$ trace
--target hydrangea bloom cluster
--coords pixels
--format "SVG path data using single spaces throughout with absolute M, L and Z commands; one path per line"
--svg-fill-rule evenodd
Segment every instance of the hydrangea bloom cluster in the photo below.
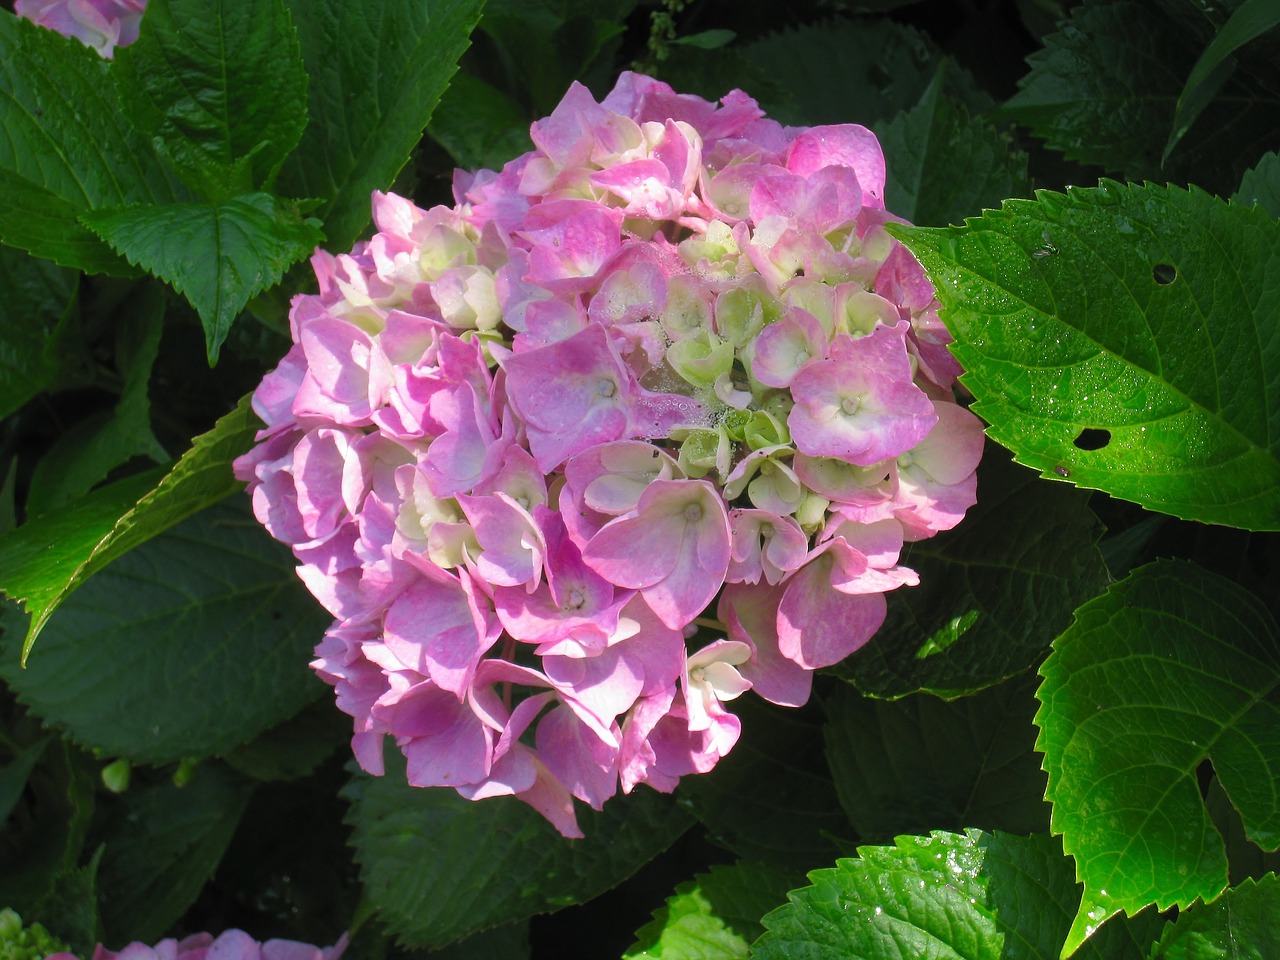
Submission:
M 99 943 L 95 949 L 91 960 L 340 960 L 348 942 L 345 934 L 334 946 L 323 948 L 291 940 L 273 939 L 260 943 L 241 930 L 229 929 L 215 937 L 208 933 L 197 933 L 180 940 L 169 938 L 150 946 L 141 942 L 134 942 L 117 951 L 108 950 Z M 45 960 L 79 960 L 73 953 L 54 953 Z
M 146 0 L 16 0 L 14 9 L 17 15 L 80 41 L 108 59 L 112 58 L 116 47 L 131 44 L 137 39 L 140 21 L 146 6 Z
M 641 783 L 669 792 L 683 775 L 709 771 L 738 739 L 740 725 L 725 705 L 748 690 L 783 706 L 806 702 L 814 672 L 864 645 L 886 617 L 885 592 L 918 580 L 898 559 L 904 544 L 954 526 L 973 502 L 983 431 L 952 394 L 957 372 L 931 286 L 914 260 L 886 232 L 884 157 L 873 134 L 859 125 L 783 128 L 739 90 L 713 104 L 638 74 L 625 74 L 601 103 L 580 85 L 530 131 L 536 148 L 497 171 L 456 174 L 454 206 L 424 210 L 395 195 L 374 194 L 375 236 L 346 255 L 315 254 L 319 294 L 296 297 L 290 316 L 294 347 L 254 394 L 265 425 L 256 448 L 236 463 L 262 523 L 295 551 L 303 581 L 335 617 L 313 664 L 355 721 L 354 752 L 365 771 L 382 773 L 385 736 L 403 751 L 412 785 L 452 787 L 469 799 L 515 794 L 569 836 L 579 836 L 572 797 L 596 807 Z

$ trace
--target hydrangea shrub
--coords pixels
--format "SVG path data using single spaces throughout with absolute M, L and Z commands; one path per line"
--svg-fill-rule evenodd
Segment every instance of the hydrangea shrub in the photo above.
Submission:
M 167 938 L 153 945 L 137 942 L 131 943 L 116 952 L 97 944 L 91 960 L 339 960 L 346 949 L 347 939 L 345 935 L 333 946 L 323 948 L 291 940 L 275 939 L 259 942 L 242 930 L 228 929 L 217 936 L 204 932 L 189 935 L 181 939 Z M 73 953 L 63 952 L 49 955 L 45 960 L 79 960 Z
M 502 168 L 454 175 L 455 206 L 424 210 L 396 194 L 374 194 L 375 235 L 346 254 L 315 253 L 319 293 L 294 298 L 290 319 L 294 347 L 255 392 L 254 407 L 266 425 L 235 471 L 248 482 L 257 518 L 295 553 L 301 578 L 335 619 L 312 663 L 354 720 L 353 751 L 363 769 L 379 775 L 386 736 L 404 753 L 412 785 L 451 787 L 470 799 L 515 794 L 569 836 L 578 836 L 573 797 L 594 807 L 641 784 L 669 792 L 684 775 L 708 772 L 737 742 L 741 726 L 726 704 L 748 691 L 784 706 L 806 703 L 814 672 L 854 653 L 885 620 L 885 593 L 919 580 L 900 560 L 904 545 L 955 526 L 974 502 L 983 428 L 953 395 L 957 373 L 932 287 L 916 262 L 886 231 L 884 158 L 874 134 L 858 124 L 784 128 L 736 89 L 716 104 L 627 72 L 601 103 L 579 84 L 531 132 L 535 148 Z

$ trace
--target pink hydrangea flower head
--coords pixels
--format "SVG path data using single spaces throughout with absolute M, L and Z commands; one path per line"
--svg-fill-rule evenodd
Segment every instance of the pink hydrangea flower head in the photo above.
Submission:
M 137 39 L 140 21 L 145 11 L 146 0 L 15 0 L 16 15 L 80 41 L 108 59 L 112 58 L 116 47 L 128 45 Z
M 180 940 L 169 938 L 150 945 L 135 941 L 117 951 L 110 950 L 98 943 L 91 960 L 340 960 L 347 946 L 348 938 L 345 933 L 333 946 L 323 948 L 295 941 L 276 939 L 258 942 L 242 930 L 228 929 L 216 937 L 208 933 L 192 934 Z M 52 956 L 76 960 L 72 954 L 56 954 Z
M 957 370 L 927 277 L 886 230 L 884 158 L 872 132 L 853 124 L 787 129 L 739 90 L 713 103 L 628 72 L 601 102 L 580 84 L 532 132 L 534 149 L 498 170 L 456 174 L 453 205 L 425 210 L 394 194 L 374 194 L 375 235 L 349 253 L 314 255 L 319 293 L 295 298 L 290 320 L 295 345 L 253 397 L 265 425 L 256 448 L 235 463 L 263 525 L 294 549 L 302 579 L 335 618 L 312 663 L 353 721 L 353 751 L 364 770 L 381 775 L 387 737 L 405 756 L 410 784 L 451 788 L 468 799 L 515 795 L 567 836 L 581 836 L 574 804 L 598 808 L 621 789 L 673 790 L 682 777 L 709 772 L 742 735 L 733 706 L 744 695 L 796 707 L 809 699 L 814 674 L 867 644 L 887 615 L 886 594 L 919 580 L 899 559 L 904 544 L 954 526 L 974 501 L 983 430 L 952 393 Z

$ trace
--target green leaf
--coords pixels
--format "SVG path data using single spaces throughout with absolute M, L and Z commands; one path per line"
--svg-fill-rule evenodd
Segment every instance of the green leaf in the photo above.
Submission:
M 683 779 L 677 789 L 682 800 L 706 827 L 711 840 L 744 858 L 800 869 L 828 861 L 848 849 L 838 838 L 850 836 L 822 750 L 821 714 L 815 705 L 805 709 L 779 707 L 745 695 L 734 702 L 732 711 L 741 719 L 742 731 L 733 751 L 708 774 Z
M 142 206 L 101 210 L 85 214 L 81 220 L 132 263 L 169 283 L 194 305 L 204 326 L 209 363 L 213 366 L 232 322 L 251 297 L 279 282 L 287 267 L 310 254 L 324 236 L 313 221 L 301 219 L 295 207 L 268 194 L 255 193 L 215 202 L 195 202 L 158 206 Z
M 1164 148 L 1163 159 L 1167 159 L 1174 148 L 1207 106 L 1235 67 L 1230 55 L 1247 43 L 1280 24 L 1280 9 L 1273 0 L 1246 0 L 1232 14 L 1196 62 L 1178 98 L 1172 130 Z
M 22 795 L 32 771 L 49 743 L 50 738 L 46 737 L 24 747 L 6 764 L 0 768 L 0 824 L 5 824 Z
M 136 128 L 157 142 L 189 185 L 213 201 L 269 185 L 285 158 L 299 142 L 306 124 L 306 80 L 298 40 L 282 0 L 150 0 L 136 43 L 118 49 L 113 74 L 121 101 Z
M 387 927 L 406 947 L 439 947 L 478 930 L 583 902 L 616 885 L 669 845 L 689 826 L 690 820 L 670 798 L 646 789 L 608 802 L 601 813 L 579 811 L 579 822 L 586 839 L 566 840 L 531 807 L 509 796 L 469 802 L 446 788 L 415 788 L 406 784 L 402 757 L 389 749 L 385 777 L 357 776 L 345 793 L 352 803 L 348 819 L 366 893 Z
M 248 804 L 252 786 L 217 763 L 201 763 L 191 780 L 179 788 L 168 778 L 150 786 L 134 787 L 118 798 L 104 819 L 103 832 L 108 839 L 98 881 L 109 894 L 104 900 L 104 941 L 125 943 L 135 938 L 150 943 L 159 940 L 193 903 L 215 871 Z
M 678 886 L 675 892 L 654 915 L 654 919 L 636 932 L 637 941 L 625 954 L 623 960 L 741 960 L 749 955 L 749 944 L 764 932 L 760 918 L 783 900 L 798 878 L 796 873 L 760 863 L 741 861 L 733 865 L 713 866 L 710 871 Z
M 1274 218 L 1280 218 L 1280 154 L 1273 151 L 1264 155 L 1257 165 L 1244 174 L 1239 189 L 1231 199 L 1247 206 L 1259 206 Z
M 789 893 L 790 902 L 763 918 L 767 933 L 754 945 L 753 960 L 835 960 L 854 956 L 868 960 L 897 960 L 918 957 L 976 960 L 1056 958 L 1070 920 L 1075 891 L 1069 864 L 1056 841 L 1044 836 L 1021 837 L 970 830 L 960 835 L 935 830 L 927 837 L 898 837 L 893 847 L 859 847 L 859 858 L 839 860 L 834 868 L 815 871 L 808 876 L 812 885 Z
M 86 45 L 0 11 L 0 127 L 6 134 L 0 138 L 0 240 L 68 266 L 93 271 L 130 274 L 128 266 L 75 221 L 78 214 L 92 208 L 140 203 L 167 203 L 179 199 L 178 190 L 144 137 L 132 129 L 118 112 L 106 62 Z
M 1227 203 L 1195 189 L 1104 183 L 1100 188 L 1038 193 L 1036 201 L 1013 201 L 953 229 L 891 228 L 920 260 L 936 286 L 948 327 L 956 338 L 952 350 L 967 372 L 962 381 L 977 398 L 972 409 L 989 423 L 988 433 L 1045 476 L 1064 479 L 1179 517 L 1261 530 L 1280 530 L 1280 339 L 1269 332 L 1280 309 L 1280 226 L 1262 211 Z
M 62 368 L 63 356 L 60 348 L 77 288 L 77 275 L 46 260 L 37 259 L 10 247 L 0 246 L 0 287 L 6 292 L 0 303 L 0 420 L 8 416 L 55 382 Z
M 1106 172 L 1132 180 L 1177 178 L 1196 182 L 1207 189 L 1224 192 L 1233 189 L 1241 173 L 1280 135 L 1280 100 L 1273 87 L 1246 74 L 1236 74 L 1223 87 L 1214 107 L 1193 127 L 1164 164 L 1159 142 L 1150 132 L 1171 130 L 1182 84 L 1213 35 L 1211 22 L 1203 17 L 1161 15 L 1139 0 L 1097 1 L 1077 5 L 1061 31 L 1046 38 L 1044 48 L 1027 58 L 1031 70 L 1020 82 L 1021 91 L 1006 104 L 1004 115 L 1023 123 L 1070 159 L 1099 166 Z
M 159 463 L 170 459 L 152 431 L 148 385 L 159 347 L 166 304 L 164 289 L 157 284 L 145 284 L 123 302 L 116 319 L 117 364 L 124 383 L 114 410 L 97 412 L 61 433 L 33 471 L 26 509 L 29 516 L 43 515 L 79 498 L 108 476 L 111 470 L 142 454 Z
M 226 752 L 296 713 L 324 689 L 306 665 L 329 619 L 296 579 L 288 550 L 274 542 L 248 513 L 246 501 L 209 508 L 116 561 L 76 591 L 45 629 L 40 655 L 20 668 L 18 643 L 11 629 L 1 643 L 0 674 L 35 715 L 67 730 L 73 739 L 91 748 L 143 762 L 159 763 Z M 10 607 L 9 623 L 18 618 Z
M 231 473 L 231 460 L 250 449 L 259 422 L 246 395 L 232 412 L 221 418 L 212 430 L 195 438 L 191 448 L 167 474 L 153 472 L 121 480 L 88 495 L 73 507 L 32 520 L 0 540 L 0 592 L 21 603 L 32 616 L 21 654 L 24 665 L 36 639 L 51 615 L 84 581 L 118 557 L 184 519 L 243 488 Z
M 1025 196 L 1029 191 L 1025 154 L 1013 150 L 1010 137 L 980 119 L 970 118 L 968 110 L 944 90 L 945 69 L 939 69 L 918 104 L 894 118 L 892 122 L 878 122 L 874 127 L 886 156 L 887 178 L 884 198 L 887 208 L 910 222 L 925 225 L 956 223 L 1011 196 Z
M 1036 708 L 1031 674 L 951 703 L 924 694 L 891 703 L 860 697 L 849 686 L 838 687 L 822 701 L 829 717 L 824 729 L 825 750 L 842 806 L 861 839 L 878 842 L 935 828 L 957 830 L 969 826 L 1019 833 L 1048 831 L 1049 807 L 1043 802 L 1045 778 L 1033 749 L 1035 737 L 1031 722 Z
M 308 124 L 297 150 L 284 162 L 277 189 L 292 196 L 326 198 L 314 215 L 322 218 L 330 249 L 346 251 L 370 222 L 370 192 L 389 189 L 420 137 L 465 48 L 484 0 L 443 0 L 429 4 L 414 0 L 370 0 L 356 4 L 346 0 L 290 0 L 308 78 Z
M 1229 957 L 1233 960 L 1267 960 L 1280 954 L 1280 882 L 1274 874 L 1269 874 L 1258 881 L 1248 880 L 1229 890 L 1213 903 L 1199 904 L 1179 914 L 1168 926 L 1152 954 L 1152 960 L 1212 960 Z
M 855 122 L 867 125 L 894 117 L 899 111 L 914 106 L 927 89 L 940 56 L 929 38 L 911 27 L 885 19 L 859 20 L 842 19 L 778 32 L 747 45 L 741 50 L 744 57 L 777 83 L 780 96 L 772 98 L 760 93 L 761 103 L 771 117 L 785 123 L 813 124 Z
M 100 845 L 85 866 L 66 870 L 56 878 L 49 892 L 43 899 L 31 918 L 42 922 L 79 955 L 91 954 L 97 943 L 98 918 L 97 875 L 103 850 Z
M 870 696 L 896 698 L 919 690 L 948 698 L 964 696 L 1018 674 L 1042 657 L 1053 638 L 1069 625 L 1072 610 L 1102 590 L 1109 580 L 1097 543 L 1103 531 L 1084 494 L 1059 485 L 1042 483 L 1030 472 L 1012 463 L 1004 452 L 989 444 L 978 470 L 978 500 L 957 528 L 909 546 L 902 561 L 920 574 L 920 586 L 890 592 L 887 621 L 865 646 L 833 669 Z
M 1249 838 L 1268 851 L 1280 846 L 1280 806 L 1274 790 L 1274 770 L 1280 767 L 1279 639 L 1274 621 L 1260 602 L 1237 585 L 1184 561 L 1159 561 L 1139 569 L 1077 612 L 1076 622 L 1058 639 L 1041 672 L 1038 749 L 1045 754 L 1054 832 L 1063 834 L 1065 850 L 1074 857 L 1085 891 L 1067 946 L 1074 949 L 1098 925 L 1121 910 L 1131 915 L 1152 902 L 1161 910 L 1215 897 L 1227 886 L 1227 862 L 1221 836 L 1211 822 L 1197 783 L 1197 769 L 1208 758 L 1243 820 Z
M 87 757 L 63 741 L 54 740 L 45 749 L 27 778 L 24 790 L 0 834 L 0 901 L 34 920 L 37 908 L 53 890 L 60 878 L 75 870 L 93 816 L 96 781 L 95 771 Z
M 507 161 L 532 149 L 529 133 L 530 122 L 526 112 L 515 99 L 481 79 L 460 71 L 442 97 L 427 132 L 445 148 L 460 167 L 468 169 L 500 169 Z

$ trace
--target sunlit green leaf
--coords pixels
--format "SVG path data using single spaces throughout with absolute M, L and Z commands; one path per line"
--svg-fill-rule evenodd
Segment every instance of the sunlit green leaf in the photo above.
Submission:
M 1069 481 L 1176 516 L 1261 530 L 1280 530 L 1280 339 L 1274 319 L 1280 312 L 1280 225 L 1260 210 L 1227 203 L 1195 189 L 1104 183 L 1101 188 L 1069 190 L 1066 195 L 1040 191 L 1035 201 L 1009 201 L 1001 208 L 953 229 L 893 228 L 922 263 L 937 287 L 945 321 L 957 340 L 952 349 L 967 372 L 961 380 L 977 398 L 972 409 L 989 423 L 988 433 L 1045 476 Z
M 1268 851 L 1280 846 L 1280 803 L 1273 788 L 1280 765 L 1280 643 L 1275 622 L 1257 599 L 1231 582 L 1184 561 L 1161 561 L 1141 568 L 1078 611 L 1075 624 L 1058 639 L 1041 672 L 1038 750 L 1045 754 L 1054 832 L 1063 835 L 1065 850 L 1074 857 L 1085 891 L 1067 947 L 1074 947 L 1107 918 L 1122 910 L 1131 915 L 1153 902 L 1160 909 L 1215 898 L 1227 885 L 1227 862 L 1222 838 L 1211 822 L 1196 779 L 1203 761 L 1211 761 L 1251 840 Z
M 262 192 L 217 201 L 105 209 L 83 214 L 82 221 L 132 263 L 169 283 L 189 300 L 199 314 L 205 330 L 208 359 L 213 365 L 232 322 L 251 298 L 279 281 L 287 267 L 309 255 L 324 236 L 313 220 L 303 220 L 294 206 Z
M 736 864 L 715 866 L 708 872 L 680 885 L 655 914 L 653 920 L 636 932 L 637 942 L 624 954 L 624 960 L 740 960 L 749 956 L 749 945 L 764 931 L 760 919 L 785 899 L 787 891 L 799 880 L 799 872 L 748 861 L 741 861 Z

